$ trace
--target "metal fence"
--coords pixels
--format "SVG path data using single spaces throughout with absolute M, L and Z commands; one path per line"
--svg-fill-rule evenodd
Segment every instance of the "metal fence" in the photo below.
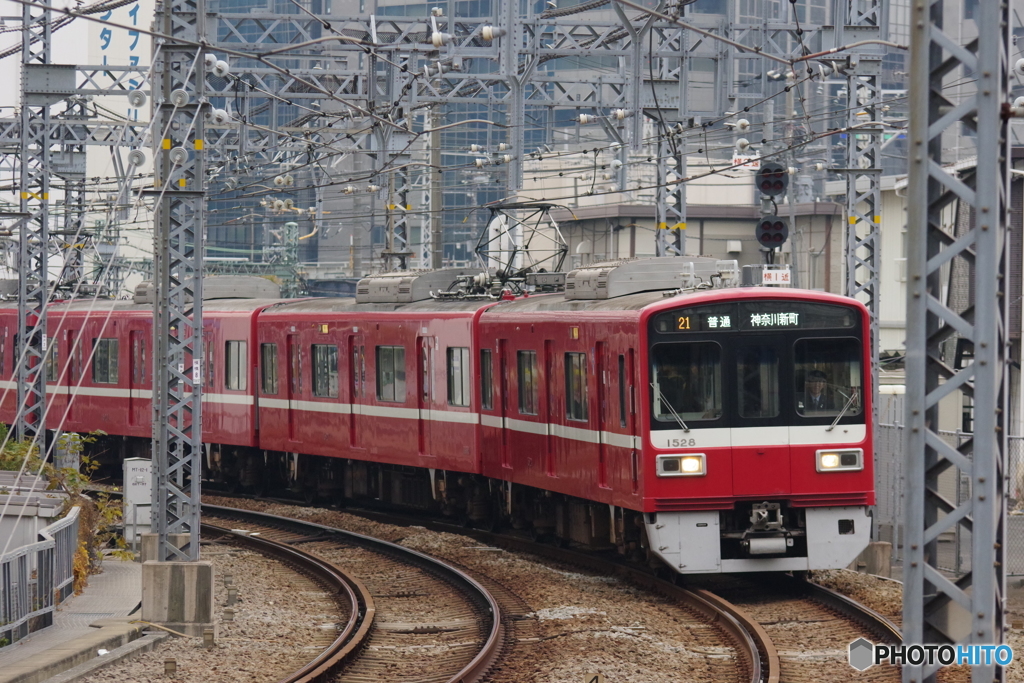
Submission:
M 874 511 L 875 539 L 892 543 L 892 558 L 894 563 L 901 563 L 903 558 L 903 450 L 904 430 L 901 424 L 880 424 L 878 428 L 876 458 L 876 506 Z M 1009 483 L 1007 531 L 1007 576 L 1024 576 L 1024 436 L 1010 436 L 1008 440 L 1008 479 Z M 937 565 L 939 569 L 959 575 L 970 570 L 971 554 L 970 532 L 957 524 L 954 529 L 940 536 L 937 548 Z M 971 495 L 969 479 L 951 468 L 939 477 L 939 492 L 947 499 L 958 504 Z M 963 432 L 939 432 L 952 447 L 959 447 L 971 435 Z
M 73 593 L 73 561 L 78 542 L 79 508 L 74 506 L 65 517 L 41 530 L 38 541 L 0 556 L 0 645 L 9 645 L 31 633 L 52 624 L 55 607 Z

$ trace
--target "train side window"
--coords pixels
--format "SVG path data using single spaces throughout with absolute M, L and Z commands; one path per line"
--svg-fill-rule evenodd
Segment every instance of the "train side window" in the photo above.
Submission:
M 383 401 L 398 402 L 405 402 L 406 394 L 405 350 L 403 346 L 376 346 L 376 355 L 377 398 Z
M 588 415 L 586 357 L 586 353 L 565 353 L 566 406 L 566 416 L 568 420 L 587 421 Z
M 627 392 L 626 383 L 625 356 L 621 353 L 618 357 L 618 385 L 619 407 L 620 427 L 627 427 Z
M 737 354 L 737 372 L 740 416 L 747 418 L 769 418 L 779 416 L 779 400 L 778 357 L 774 349 L 769 347 L 747 347 L 739 350 Z
M 469 406 L 471 392 L 470 385 L 471 380 L 469 364 L 470 352 L 468 347 L 448 347 L 447 352 L 447 380 L 448 404 L 456 406 Z
M 0 337 L 0 373 L 6 372 L 6 355 L 7 341 L 9 332 L 8 328 L 4 328 L 2 337 Z
M 246 357 L 247 341 L 226 341 L 225 346 L 225 389 L 240 391 L 247 389 Z
M 46 382 L 57 382 L 58 378 L 58 368 L 59 358 L 58 345 L 54 340 L 50 340 L 50 344 L 46 354 Z
M 338 349 L 337 345 L 313 344 L 312 348 L 313 368 L 313 394 L 317 397 L 338 398 L 339 392 Z
M 481 349 L 480 354 L 480 373 L 481 405 L 482 409 L 489 410 L 493 410 L 493 376 L 492 353 L 491 349 Z
M 517 351 L 517 358 L 519 413 L 535 416 L 538 412 L 539 400 L 539 384 L 537 356 L 537 351 Z
M 118 380 L 118 349 L 119 343 L 117 339 L 111 338 L 107 339 L 93 339 L 94 350 L 92 366 L 92 379 L 94 383 L 116 384 Z
M 278 363 L 277 344 L 273 343 L 263 343 L 261 346 L 261 389 L 263 394 L 270 395 L 276 395 L 278 392 Z

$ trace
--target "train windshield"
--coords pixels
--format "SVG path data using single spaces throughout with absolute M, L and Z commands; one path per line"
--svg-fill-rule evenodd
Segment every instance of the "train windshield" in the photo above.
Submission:
M 652 320 L 650 353 L 652 429 L 676 429 L 681 419 L 688 427 L 776 426 L 830 423 L 839 418 L 841 423 L 863 422 L 863 369 L 859 314 L 854 308 L 829 304 L 758 301 L 696 307 L 663 313 Z
M 657 419 L 663 421 L 675 421 L 677 415 L 686 422 L 718 419 L 722 414 L 721 346 L 713 342 L 679 345 L 660 345 L 655 347 L 652 354 L 654 369 L 653 376 L 654 412 Z

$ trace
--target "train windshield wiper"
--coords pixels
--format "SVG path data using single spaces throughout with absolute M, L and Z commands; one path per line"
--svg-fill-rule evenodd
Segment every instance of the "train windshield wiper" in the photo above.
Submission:
M 825 431 L 832 431 L 851 406 L 858 395 L 855 390 L 849 397 L 843 409 L 837 416 L 831 425 Z
M 654 382 L 651 382 L 650 385 L 658 394 L 661 400 L 668 409 L 674 418 L 684 431 L 688 433 L 690 429 L 674 409 L 662 391 L 656 386 Z

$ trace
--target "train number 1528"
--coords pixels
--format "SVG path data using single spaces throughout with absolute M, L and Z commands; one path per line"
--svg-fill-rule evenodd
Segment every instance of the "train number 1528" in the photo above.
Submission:
M 667 440 L 667 447 L 696 447 L 696 440 L 693 438 L 671 438 Z

